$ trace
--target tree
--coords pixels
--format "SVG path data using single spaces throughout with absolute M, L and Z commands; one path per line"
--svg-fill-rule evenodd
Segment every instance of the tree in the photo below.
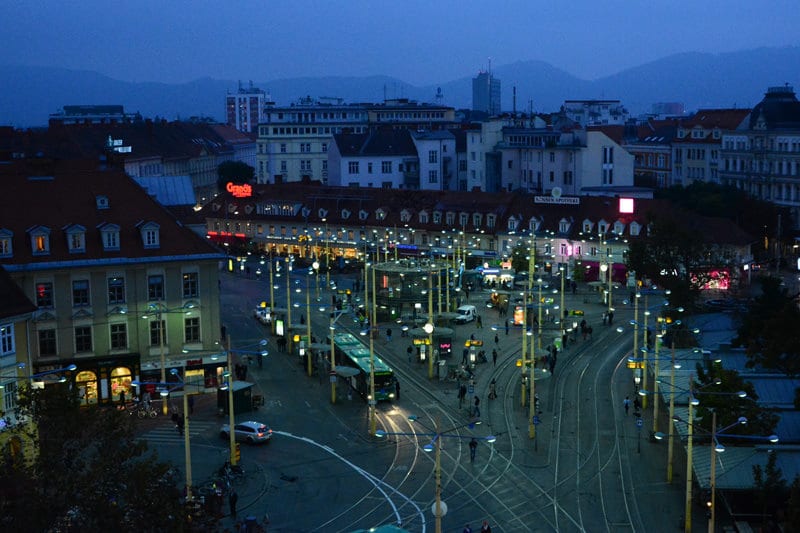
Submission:
M 777 453 L 769 453 L 767 463 L 763 469 L 760 465 L 753 466 L 754 483 L 756 490 L 756 498 L 762 514 L 762 524 L 766 525 L 769 518 L 773 517 L 786 501 L 788 493 L 786 481 L 776 463 L 777 457 Z
M 20 397 L 20 415 L 32 422 L 18 426 L 16 430 L 27 432 L 38 453 L 26 463 L 6 455 L 0 475 L 0 487 L 12 482 L 18 483 L 16 493 L 3 493 L 1 523 L 5 530 L 54 531 L 109 531 L 113 530 L 178 531 L 182 530 L 182 512 L 179 492 L 170 474 L 170 465 L 159 461 L 154 453 L 148 453 L 146 443 L 135 440 L 132 418 L 125 412 L 99 407 L 81 407 L 76 390 L 66 386 L 51 385 L 41 389 L 23 388 Z
M 219 165 L 217 169 L 218 175 L 218 186 L 220 190 L 224 190 L 227 183 L 232 182 L 237 184 L 252 183 L 254 180 L 255 172 L 254 168 L 240 161 L 225 161 Z
M 517 273 L 528 273 L 529 267 L 529 260 L 531 248 L 526 244 L 519 241 L 512 251 L 511 260 L 512 269 Z M 534 265 L 536 265 L 536 256 L 534 256 Z
M 711 255 L 710 247 L 703 243 L 698 232 L 693 231 L 675 216 L 668 214 L 649 214 L 646 235 L 630 244 L 626 262 L 628 269 L 636 272 L 638 278 L 647 278 L 657 285 L 671 291 L 670 302 L 675 306 L 692 307 L 699 293 L 700 288 L 706 280 L 702 279 L 702 273 L 710 266 L 707 260 Z
M 696 393 L 700 403 L 697 409 L 697 425 L 710 435 L 712 431 L 712 411 L 716 412 L 717 429 L 732 425 L 726 433 L 760 436 L 767 436 L 773 434 L 780 418 L 773 410 L 760 407 L 757 402 L 758 396 L 752 383 L 744 379 L 737 371 L 723 368 L 721 364 L 709 362 L 696 364 L 697 378 L 703 390 Z M 733 425 L 740 417 L 745 417 L 747 421 L 746 425 Z M 741 398 L 736 394 L 743 390 L 747 397 Z M 716 380 L 720 380 L 718 385 L 711 385 Z
M 800 477 L 795 477 L 790 488 L 787 509 L 784 525 L 785 531 L 800 531 Z
M 800 320 L 800 310 L 796 304 L 797 295 L 790 295 L 785 287 L 781 286 L 781 279 L 773 277 L 764 277 L 759 280 L 761 285 L 761 294 L 748 309 L 738 330 L 738 334 L 733 342 L 734 346 L 744 346 L 748 357 L 747 366 L 751 368 L 758 366 L 779 371 L 793 378 L 800 375 L 800 338 L 794 332 Z

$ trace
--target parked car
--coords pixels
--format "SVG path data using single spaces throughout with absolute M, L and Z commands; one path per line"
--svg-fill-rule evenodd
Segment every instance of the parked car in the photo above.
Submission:
M 254 444 L 264 442 L 269 442 L 272 435 L 272 430 L 265 424 L 255 421 L 247 421 L 234 424 L 234 436 L 236 441 L 244 441 L 250 444 Z M 221 428 L 220 433 L 220 437 L 228 439 L 230 435 L 230 425 L 224 424 Z

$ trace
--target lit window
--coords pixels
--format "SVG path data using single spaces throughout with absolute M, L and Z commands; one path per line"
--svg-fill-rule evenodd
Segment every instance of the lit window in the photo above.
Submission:
M 114 277 L 108 279 L 108 304 L 118 304 L 125 303 L 125 279 L 122 277 Z
M 0 324 L 0 357 L 3 356 L 13 355 L 15 353 L 14 326 L 13 324 Z
M 194 272 L 189 273 L 183 273 L 183 298 L 192 298 L 197 297 L 199 293 L 198 288 L 198 273 Z
M 36 297 L 36 303 L 39 308 L 53 308 L 54 304 L 53 297 L 53 284 L 50 282 L 40 282 L 35 285 Z

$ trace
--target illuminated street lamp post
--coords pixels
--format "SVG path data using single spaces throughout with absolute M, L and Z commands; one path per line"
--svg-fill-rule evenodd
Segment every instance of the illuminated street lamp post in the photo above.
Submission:
M 446 431 L 441 431 L 438 418 L 436 422 L 434 428 L 430 428 L 421 422 L 417 416 L 411 415 L 408 420 L 418 423 L 430 431 L 426 433 L 396 432 L 389 432 L 382 430 L 378 430 L 374 433 L 376 437 L 382 438 L 388 436 L 394 436 L 431 437 L 431 442 L 423 446 L 423 450 L 427 452 L 435 451 L 434 467 L 435 481 L 435 499 L 431 509 L 435 518 L 435 533 L 442 533 L 441 519 L 447 512 L 447 507 L 441 496 L 441 438 L 470 439 L 474 436 L 463 436 L 452 432 L 465 427 L 472 429 L 481 421 L 472 422 L 452 428 Z M 488 443 L 493 443 L 497 440 L 493 434 L 480 439 Z

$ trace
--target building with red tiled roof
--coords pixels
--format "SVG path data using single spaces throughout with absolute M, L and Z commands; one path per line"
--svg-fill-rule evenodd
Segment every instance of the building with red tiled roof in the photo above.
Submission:
M 750 109 L 700 109 L 695 114 L 680 120 L 675 137 L 672 142 L 672 178 L 669 185 L 691 185 L 694 181 L 720 183 L 719 176 L 720 152 L 723 133 L 735 130 L 745 122 L 750 113 Z
M 452 191 L 430 191 L 337 187 L 305 184 L 255 186 L 248 198 L 221 194 L 196 214 L 205 217 L 209 238 L 236 246 L 251 243 L 265 256 L 277 257 L 290 255 L 308 260 L 329 255 L 331 264 L 348 260 L 363 260 L 364 255 L 406 257 L 419 261 L 454 255 L 456 249 L 463 249 L 467 269 L 509 258 L 517 244 L 529 245 L 534 238 L 537 256 L 545 259 L 541 267 L 546 273 L 563 266 L 569 276 L 578 265 L 596 278 L 600 263 L 615 263 L 615 280 L 625 280 L 625 256 L 630 242 L 644 236 L 650 213 L 674 210 L 672 206 L 660 200 L 630 199 L 622 210 L 622 199 L 609 197 L 541 196 L 519 192 L 488 193 Z M 749 249 L 752 240 L 731 230 L 710 231 L 718 225 L 705 223 L 707 230 L 698 230 L 711 243 L 718 243 L 739 266 L 752 261 Z M 687 222 L 698 218 L 687 213 L 680 217 Z
M 176 367 L 182 377 L 204 375 L 208 380 L 221 371 L 209 356 L 219 350 L 220 322 L 218 290 L 218 267 L 224 255 L 206 240 L 182 225 L 125 173 L 84 164 L 35 160 L 0 165 L 0 178 L 5 192 L 0 199 L 0 263 L 36 307 L 30 329 L 30 356 L 33 373 L 77 364 L 76 382 L 86 403 L 106 403 L 117 399 L 123 390 L 130 398 L 132 380 L 163 381 L 161 368 Z

